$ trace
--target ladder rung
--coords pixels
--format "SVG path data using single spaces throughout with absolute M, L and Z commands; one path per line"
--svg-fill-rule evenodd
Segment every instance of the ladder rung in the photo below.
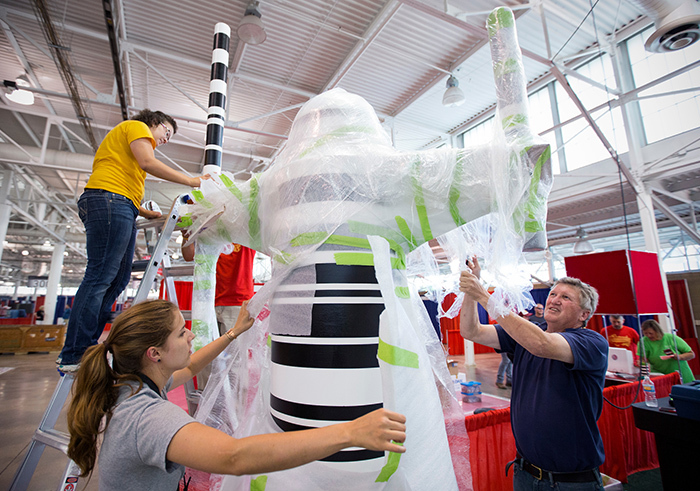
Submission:
M 41 429 L 37 429 L 34 436 L 34 440 L 38 442 L 59 450 L 66 454 L 68 445 L 70 438 L 68 434 L 52 429 L 43 430 Z
M 180 310 L 181 314 L 182 313 L 184 320 L 192 320 L 192 314 L 191 310 Z
M 174 277 L 175 276 L 193 276 L 194 272 L 194 263 L 191 264 L 177 265 L 163 268 L 163 272 L 168 276 Z
M 161 215 L 161 217 L 153 219 L 142 219 L 136 220 L 136 228 L 140 230 L 151 228 L 161 228 L 165 223 L 168 217 L 168 213 Z

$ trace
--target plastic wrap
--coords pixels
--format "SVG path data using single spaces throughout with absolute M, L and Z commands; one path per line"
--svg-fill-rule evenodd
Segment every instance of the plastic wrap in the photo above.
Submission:
M 263 476 L 223 478 L 221 489 L 250 489 L 252 480 L 265 479 L 267 489 L 471 489 L 467 436 L 445 365 L 444 353 L 416 293 L 410 290 L 406 273 L 428 276 L 442 273 L 425 248 L 436 237 L 450 258 L 455 278 L 468 255 L 478 254 L 497 291 L 488 307 L 494 317 L 528 305 L 529 278 L 521 272 L 519 264 L 523 249 L 541 242 L 546 214 L 546 199 L 551 182 L 547 144 L 538 143 L 528 129 L 522 71 L 512 17 L 508 9 L 497 9 L 488 20 L 499 101 L 499 119 L 505 124 L 489 144 L 472 148 L 401 152 L 393 148 L 370 105 L 361 98 L 337 88 L 311 99 L 296 115 L 287 145 L 268 170 L 241 184 L 226 172 L 202 184 L 201 190 L 193 193 L 196 203 L 181 210 L 191 233 L 197 236 L 198 252 L 211 259 L 226 243 L 237 242 L 273 257 L 273 278 L 253 297 L 248 308 L 258 319 L 252 329 L 227 351 L 227 356 L 213 372 L 202 399 L 197 419 L 240 437 L 279 430 L 269 411 L 270 391 L 274 389 L 275 364 L 271 363 L 269 344 L 275 337 L 311 335 L 312 306 L 321 305 L 317 293 L 331 288 L 320 284 L 319 265 L 373 266 L 384 309 L 379 318 L 379 376 L 383 405 L 409 414 L 407 450 L 388 482 L 376 482 L 377 474 L 321 462 Z M 201 321 L 202 336 L 212 331 L 206 288 L 214 289 L 209 259 L 203 261 L 202 277 L 196 277 L 194 316 Z M 416 365 L 398 366 L 382 356 L 382 348 L 410 354 Z M 309 382 L 299 379 L 299 390 L 308 392 Z M 454 279 L 444 289 L 456 288 Z

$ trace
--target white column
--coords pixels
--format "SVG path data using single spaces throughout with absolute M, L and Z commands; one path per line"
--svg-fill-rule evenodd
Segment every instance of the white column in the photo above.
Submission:
M 12 170 L 8 169 L 4 169 L 2 183 L 0 186 L 0 261 L 2 257 L 7 230 L 11 211 L 11 207 L 7 202 L 7 198 L 12 180 Z
M 65 241 L 54 245 L 47 287 L 47 291 L 45 301 L 45 314 L 43 324 L 52 324 L 55 312 L 58 293 L 58 287 L 61 278 L 64 255 L 64 253 L 66 246 Z
M 474 347 L 474 343 L 470 340 L 464 339 L 465 364 L 465 367 L 472 367 L 476 366 L 475 359 Z
M 628 144 L 630 165 L 631 172 L 637 182 L 629 184 L 634 185 L 637 192 L 636 196 L 646 251 L 657 253 L 658 260 L 665 297 L 669 312 L 671 311 L 670 295 L 666 275 L 664 271 L 661 250 L 653 204 L 650 193 L 644 182 L 645 164 L 641 150 L 644 143 L 643 125 L 637 101 L 623 103 L 621 107 L 624 126 Z M 618 86 L 624 93 L 635 88 L 627 53 L 618 46 L 609 51 L 612 58 L 613 71 Z M 659 316 L 659 322 L 664 332 L 673 332 L 674 326 L 673 318 L 669 316 Z M 634 286 L 640 289 L 640 284 Z

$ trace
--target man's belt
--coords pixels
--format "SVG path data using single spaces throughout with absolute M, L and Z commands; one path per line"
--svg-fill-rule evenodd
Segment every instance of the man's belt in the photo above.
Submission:
M 530 474 L 538 480 L 550 480 L 554 482 L 597 482 L 599 474 L 597 470 L 590 470 L 564 473 L 547 471 L 535 465 L 518 455 L 516 461 L 522 469 Z

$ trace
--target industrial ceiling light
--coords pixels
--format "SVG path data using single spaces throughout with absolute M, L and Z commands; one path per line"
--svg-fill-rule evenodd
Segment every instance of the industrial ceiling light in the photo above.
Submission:
M 34 94 L 24 88 L 32 87 L 26 75 L 22 75 L 13 82 L 6 80 L 4 81 L 4 85 L 9 92 L 5 95 L 9 100 L 18 104 L 25 105 L 32 105 L 34 102 Z
M 574 254 L 587 254 L 593 252 L 594 248 L 590 241 L 586 240 L 588 235 L 585 230 L 580 226 L 577 231 L 577 235 L 579 238 L 575 243 L 573 249 Z
M 258 9 L 259 1 L 251 1 L 246 8 L 245 14 L 237 29 L 237 34 L 240 40 L 247 44 L 256 45 L 263 43 L 266 39 L 266 33 L 261 18 L 261 14 Z
M 466 99 L 464 93 L 459 87 L 459 82 L 455 76 L 451 74 L 446 83 L 447 88 L 443 96 L 442 105 L 450 107 L 458 106 L 464 103 Z

